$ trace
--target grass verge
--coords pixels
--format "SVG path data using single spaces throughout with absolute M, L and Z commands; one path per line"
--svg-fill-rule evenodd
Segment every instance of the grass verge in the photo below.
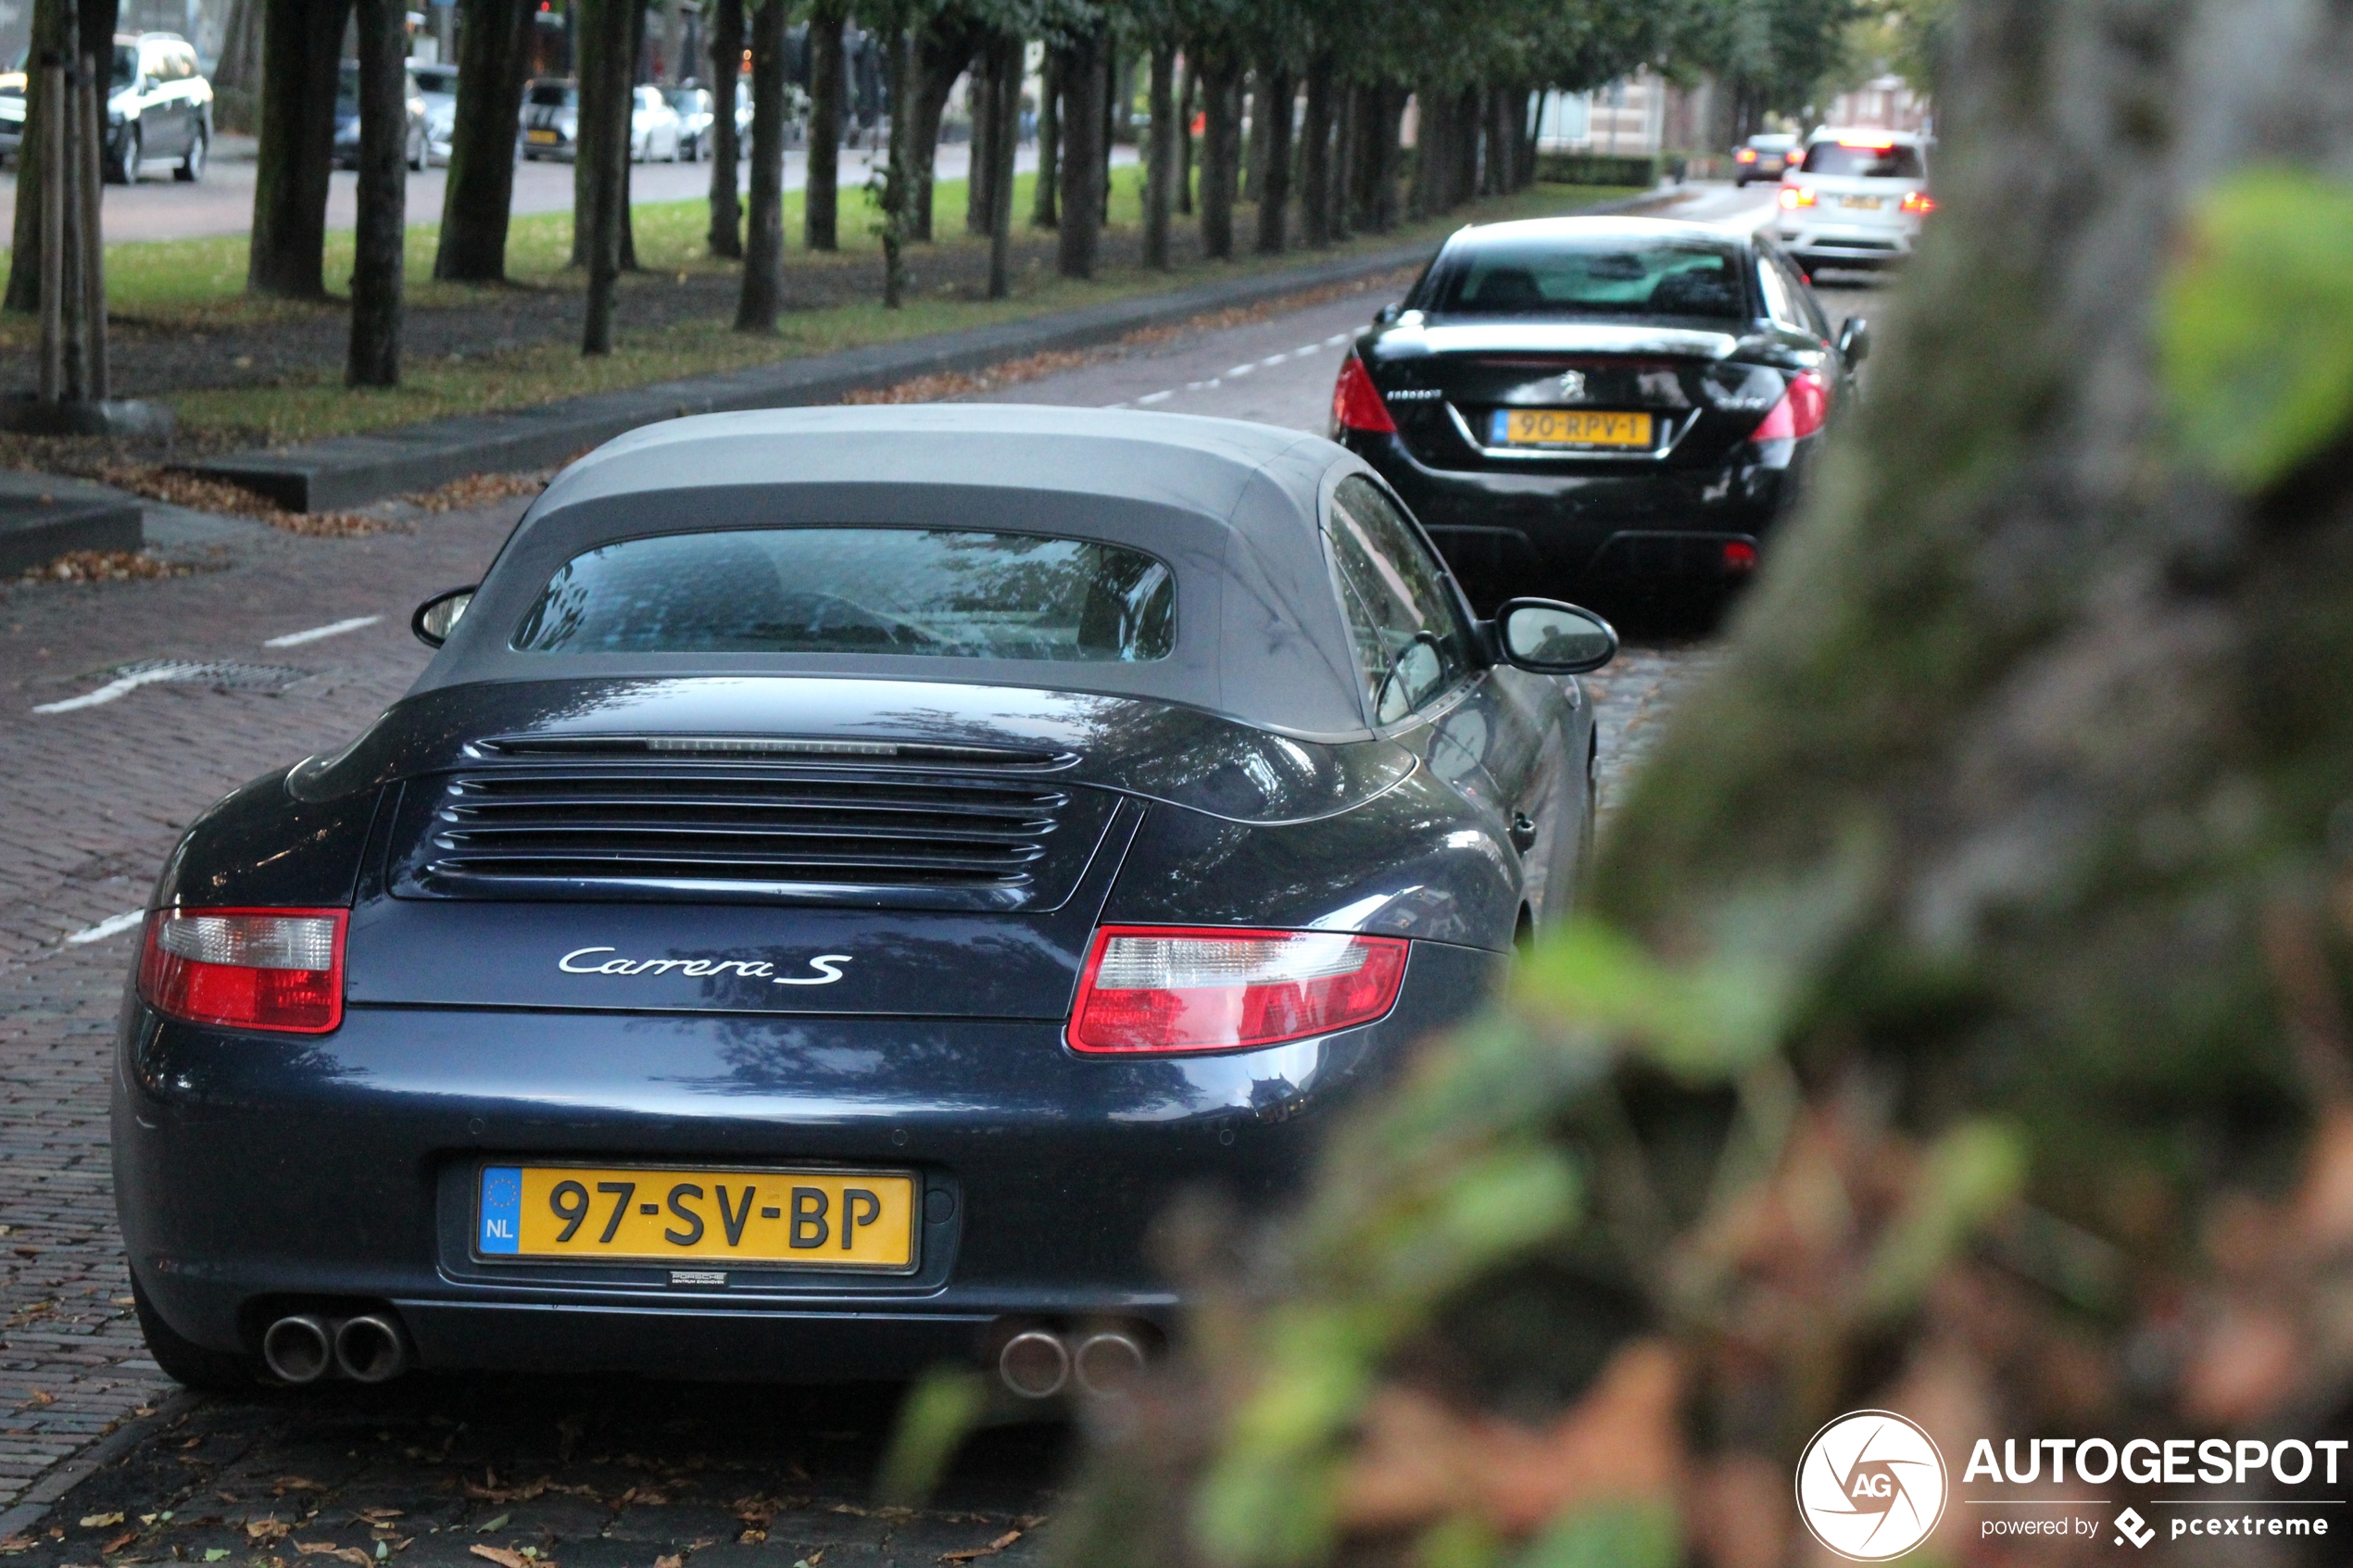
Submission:
M 1012 298 L 987 302 L 959 284 L 912 295 L 899 311 L 883 310 L 878 297 L 788 313 L 774 335 L 736 333 L 728 319 L 711 312 L 648 330 L 630 327 L 632 298 L 667 288 L 696 288 L 704 296 L 736 265 L 706 252 L 707 205 L 699 200 L 636 206 L 632 216 L 641 272 L 625 280 L 617 347 L 610 357 L 585 358 L 568 340 L 431 359 L 410 357 L 397 389 L 351 390 L 341 384 L 341 358 L 269 383 L 193 391 L 170 397 L 189 446 L 207 450 L 245 442 L 282 445 L 460 415 L 515 409 L 577 395 L 1042 315 L 1439 237 L 1465 222 L 1555 213 L 1632 193 L 1610 188 L 1545 185 L 1328 250 L 1181 266 L 1167 273 L 1109 266 L 1088 282 L 1061 279 L 1036 257 L 1016 273 Z M 254 299 L 243 295 L 246 240 L 233 237 L 108 245 L 109 305 L 144 330 L 190 333 L 258 329 L 299 320 L 313 330 L 343 315 L 341 305 Z M 582 277 L 567 266 L 573 228 L 569 213 L 520 216 L 510 230 L 510 283 L 503 288 L 442 283 L 429 277 L 438 225 L 418 225 L 409 232 L 409 305 L 418 310 L 471 307 L 495 313 L 516 288 L 577 292 Z M 827 268 L 849 279 L 869 272 L 879 296 L 879 251 L 864 191 L 843 192 L 842 252 L 824 257 L 799 250 L 800 194 L 788 194 L 788 269 Z M 915 250 L 916 257 L 979 248 L 987 242 L 963 232 L 965 183 L 941 181 L 935 198 L 936 245 Z M 1136 169 L 1115 171 L 1112 241 L 1130 235 L 1141 211 Z M 0 351 L 31 348 L 31 322 L 15 317 L 0 320 Z M 350 233 L 330 235 L 329 277 L 348 278 Z M 1014 210 L 1027 212 L 1031 177 L 1024 176 Z M 1237 232 L 1255 232 L 1246 208 Z

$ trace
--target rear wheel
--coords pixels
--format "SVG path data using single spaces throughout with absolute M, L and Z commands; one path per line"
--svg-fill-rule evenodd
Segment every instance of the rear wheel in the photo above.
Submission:
M 120 182 L 127 185 L 137 184 L 141 178 L 144 151 L 140 127 L 134 122 L 126 130 L 120 167 Z
M 134 1272 L 132 1283 L 135 1313 L 151 1356 L 167 1375 L 185 1386 L 207 1392 L 235 1392 L 251 1388 L 257 1381 L 257 1364 L 243 1357 L 210 1349 L 184 1339 L 165 1323 L 147 1297 Z
M 196 182 L 201 181 L 207 161 L 208 137 L 200 129 L 192 141 L 182 161 L 173 170 L 175 180 L 183 182 Z

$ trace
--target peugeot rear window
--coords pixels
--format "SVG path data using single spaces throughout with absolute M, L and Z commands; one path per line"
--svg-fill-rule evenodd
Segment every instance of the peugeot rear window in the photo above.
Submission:
M 1146 661 L 1166 658 L 1174 647 L 1176 588 L 1170 569 L 1148 554 L 1102 542 L 997 532 L 820 526 L 669 534 L 622 541 L 578 555 L 558 570 L 513 635 L 512 647 L 524 652 L 868 654 L 1072 661 Z
M 1738 261 L 1730 249 L 1702 243 L 1629 240 L 1622 236 L 1598 235 L 1592 237 L 1477 245 L 1441 270 L 1426 308 L 1441 314 L 1534 316 L 1604 314 L 1694 316 L 1744 320 L 1750 312 Z
M 1887 144 L 1820 141 L 1808 148 L 1803 165 L 1803 171 L 1835 178 L 1873 178 L 1924 179 L 1924 167 L 1919 147 L 1911 144 Z
M 549 107 L 572 107 L 576 106 L 576 89 L 567 84 L 552 83 L 535 85 L 530 89 L 528 101 L 533 106 Z

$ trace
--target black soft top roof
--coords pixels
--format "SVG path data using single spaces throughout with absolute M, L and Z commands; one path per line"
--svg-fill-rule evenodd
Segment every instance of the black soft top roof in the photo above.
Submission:
M 1340 476 L 1372 471 L 1347 451 L 1318 437 L 1236 420 L 1003 404 L 804 408 L 683 418 L 620 436 L 565 470 L 519 522 L 464 619 L 412 689 L 418 693 L 472 682 L 680 675 L 803 674 L 1026 686 L 1164 698 L 1304 737 L 1344 738 L 1368 733 L 1362 693 L 1319 533 L 1324 496 Z M 1176 642 L 1170 658 L 1147 663 L 1083 663 L 901 655 L 519 653 L 508 646 L 514 630 L 556 569 L 578 553 L 630 537 L 714 529 L 827 523 L 1002 530 L 1103 540 L 1147 551 L 1169 564 L 1177 579 Z

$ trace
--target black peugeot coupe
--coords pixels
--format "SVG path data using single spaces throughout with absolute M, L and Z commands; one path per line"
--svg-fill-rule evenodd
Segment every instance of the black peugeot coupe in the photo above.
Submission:
M 1422 521 L 1477 608 L 1488 608 L 1516 593 L 1610 594 L 1736 584 L 1753 571 L 1774 523 L 1793 499 L 1832 411 L 1853 395 L 1853 370 L 1869 349 L 1865 323 L 1850 319 L 1834 337 L 1802 272 L 1763 237 L 1697 224 L 1636 218 L 1564 218 L 1466 227 L 1448 241 L 1402 303 L 1385 309 L 1345 358 L 1334 393 L 1332 435 L 1378 470 Z
M 1616 635 L 1586 611 L 1533 599 L 1474 620 L 1416 523 L 1365 463 L 1321 438 L 1238 422 L 1039 408 L 812 409 L 685 419 L 632 433 L 572 465 L 527 511 L 481 584 L 427 601 L 416 628 L 438 651 L 410 692 L 348 746 L 258 778 L 193 824 L 159 879 L 122 1022 L 113 1119 L 117 1192 L 141 1323 L 159 1364 L 192 1385 L 391 1376 L 405 1368 L 623 1369 L 805 1381 L 901 1375 L 941 1358 L 984 1361 L 1022 1394 L 1111 1388 L 1140 1364 L 1179 1298 L 1147 1261 L 1146 1227 L 1188 1187 L 1263 1207 L 1291 1185 L 1330 1111 L 1383 1077 L 1413 1041 L 1473 1008 L 1520 939 L 1564 909 L 1592 824 L 1593 718 L 1573 675 L 1609 659 Z

